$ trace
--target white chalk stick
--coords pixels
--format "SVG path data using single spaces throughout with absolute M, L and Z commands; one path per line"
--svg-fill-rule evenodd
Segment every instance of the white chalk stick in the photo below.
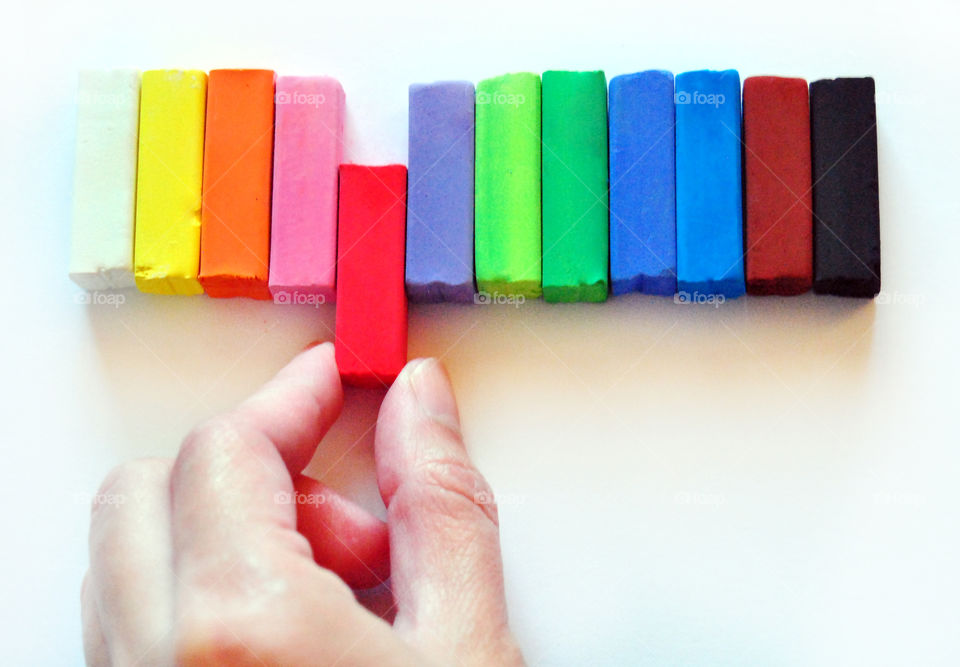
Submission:
M 79 78 L 72 234 L 69 275 L 76 284 L 88 290 L 101 290 L 134 287 L 133 254 L 140 84 L 140 72 L 131 70 L 91 71 L 81 71 Z

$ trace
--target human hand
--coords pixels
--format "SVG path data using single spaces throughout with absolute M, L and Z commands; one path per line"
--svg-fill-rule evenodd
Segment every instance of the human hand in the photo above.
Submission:
M 331 343 L 305 350 L 264 387 L 231 412 L 204 423 L 187 436 L 176 459 L 145 459 L 122 465 L 109 474 L 97 495 L 123 501 L 93 505 L 90 534 L 90 568 L 83 582 L 82 597 L 85 654 L 91 665 L 235 664 L 240 665 L 515 665 L 524 662 L 507 624 L 496 508 L 486 482 L 470 461 L 461 439 L 457 409 L 448 377 L 439 361 L 417 360 L 409 363 L 386 395 L 379 414 L 374 443 L 378 485 L 387 510 L 386 524 L 316 481 L 299 475 L 339 413 L 344 399 Z M 385 579 L 389 571 L 393 602 L 383 619 L 360 604 L 347 582 L 365 588 Z M 283 502 L 298 494 L 314 503 Z

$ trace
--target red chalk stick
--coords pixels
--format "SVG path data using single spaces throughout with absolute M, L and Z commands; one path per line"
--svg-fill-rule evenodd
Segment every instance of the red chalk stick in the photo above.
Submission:
M 344 383 L 366 387 L 388 386 L 397 376 L 407 361 L 407 304 L 404 282 L 407 169 L 403 165 L 371 166 L 345 164 L 340 167 L 336 332 L 336 360 Z
M 382 584 L 390 575 L 388 526 L 320 482 L 304 475 L 296 475 L 294 479 L 295 494 L 292 499 L 296 502 L 297 518 L 297 529 L 310 543 L 315 561 L 321 566 L 333 571 L 354 589 L 366 589 Z
M 807 82 L 803 79 L 763 76 L 746 78 L 743 87 L 743 131 L 746 190 L 746 215 L 745 236 L 747 293 L 759 295 L 794 295 L 808 291 L 812 283 L 813 259 L 810 126 Z

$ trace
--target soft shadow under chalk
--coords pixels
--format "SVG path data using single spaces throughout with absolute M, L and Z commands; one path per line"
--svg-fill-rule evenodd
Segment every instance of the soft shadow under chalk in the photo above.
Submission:
M 184 435 L 199 421 L 234 407 L 268 380 L 312 340 L 333 340 L 334 306 L 281 305 L 247 299 L 213 299 L 206 297 L 157 296 L 126 290 L 121 303 L 112 306 L 91 304 L 85 306 L 91 342 L 89 362 L 100 368 L 100 379 L 110 396 L 110 417 L 121 424 L 125 440 L 133 444 L 118 451 L 118 457 L 151 455 L 174 456 Z

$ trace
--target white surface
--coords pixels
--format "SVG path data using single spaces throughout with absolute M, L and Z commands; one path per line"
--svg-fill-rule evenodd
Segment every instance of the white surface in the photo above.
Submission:
M 335 74 L 348 95 L 346 159 L 381 162 L 406 160 L 406 87 L 410 82 L 481 77 L 519 69 L 603 67 L 610 75 L 647 68 L 739 67 L 742 75 L 769 73 L 809 77 L 872 74 L 878 80 L 884 303 L 857 303 L 825 298 L 743 299 L 716 309 L 636 296 L 597 306 L 422 307 L 411 311 L 411 353 L 441 355 L 452 372 L 472 453 L 500 495 L 507 582 L 514 626 L 532 665 L 957 665 L 960 616 L 957 373 L 958 135 L 956 3 L 818 2 L 791 14 L 775 3 L 619 6 L 598 2 L 539 8 L 510 3 L 390 3 L 378 10 L 361 2 L 204 6 L 192 0 L 170 7 L 117 1 L 101 8 L 20 3 L 5 15 L 2 124 L 5 277 L 3 426 L 4 556 L 0 650 L 3 664 L 74 664 L 81 661 L 77 591 L 86 560 L 87 500 L 111 465 L 134 456 L 174 454 L 181 436 L 196 420 L 232 404 L 262 382 L 309 339 L 330 337 L 332 309 L 128 294 L 124 304 L 76 304 L 78 290 L 66 279 L 77 67 L 271 66 L 287 74 Z M 316 460 L 312 471 L 374 506 L 369 437 L 349 448 L 374 417 L 380 397 L 351 392 L 345 417 Z
M 73 212 L 71 235 L 70 276 L 80 286 L 89 290 L 134 287 L 133 263 L 134 225 L 138 141 L 140 74 L 136 70 L 85 70 L 80 72 L 76 102 L 78 107 L 76 127 Z

